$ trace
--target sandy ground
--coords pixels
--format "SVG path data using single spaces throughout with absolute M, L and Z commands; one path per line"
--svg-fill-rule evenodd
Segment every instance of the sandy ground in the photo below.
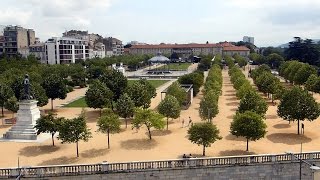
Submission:
M 201 122 L 198 113 L 199 104 L 202 94 L 200 93 L 194 100 L 189 109 L 181 112 L 181 117 L 175 120 L 170 121 L 169 131 L 153 131 L 153 140 L 148 140 L 145 128 L 140 128 L 139 132 L 132 130 L 130 125 L 126 130 L 123 123 L 121 133 L 115 134 L 111 136 L 111 149 L 107 149 L 107 138 L 105 134 L 96 132 L 96 122 L 99 114 L 98 111 L 87 109 L 88 124 L 93 134 L 93 138 L 86 142 L 80 142 L 79 147 L 80 153 L 80 157 L 76 159 L 76 153 L 75 144 L 62 144 L 57 140 L 56 146 L 52 148 L 50 139 L 42 143 L 28 143 L 0 142 L 0 167 L 13 167 L 17 166 L 17 158 L 20 157 L 20 165 L 25 166 L 64 164 L 93 163 L 100 163 L 103 161 L 115 162 L 128 161 L 140 161 L 149 160 L 172 159 L 179 158 L 185 153 L 191 153 L 196 156 L 200 156 L 202 152 L 202 147 L 192 144 L 187 138 L 187 127 L 182 128 L 182 119 L 186 119 L 184 126 L 187 126 L 188 117 L 190 116 L 193 122 Z M 207 148 L 207 156 L 223 156 L 249 154 L 283 153 L 286 151 L 299 151 L 301 141 L 303 144 L 303 151 L 315 151 L 319 150 L 320 134 L 318 130 L 320 121 L 308 122 L 304 122 L 305 126 L 305 135 L 296 136 L 297 126 L 296 122 L 289 124 L 278 117 L 276 113 L 277 107 L 270 104 L 266 117 L 266 122 L 268 126 L 266 137 L 258 141 L 249 143 L 249 152 L 245 152 L 246 142 L 243 138 L 237 138 L 229 134 L 230 123 L 238 105 L 238 101 L 228 75 L 227 70 L 223 70 L 223 85 L 222 94 L 219 100 L 219 114 L 213 119 L 213 123 L 220 129 L 220 135 L 224 138 L 214 143 L 211 147 Z M 58 115 L 70 118 L 75 116 L 80 113 L 81 108 L 58 108 Z M 152 107 L 153 109 L 160 100 L 159 96 L 152 101 Z M 0 127 L 0 133 L 2 134 L 10 127 Z

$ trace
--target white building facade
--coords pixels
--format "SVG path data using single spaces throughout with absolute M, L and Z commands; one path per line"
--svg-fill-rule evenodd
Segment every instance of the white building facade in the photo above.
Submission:
M 254 44 L 254 37 L 244 36 L 243 38 L 243 42 L 248 42 L 249 43 Z
M 72 38 L 63 37 L 61 38 L 52 38 L 47 41 L 46 41 L 45 45 L 46 59 L 47 64 L 68 64 L 75 63 L 77 59 L 78 60 L 84 60 L 89 59 L 89 49 L 88 42 L 84 40 Z

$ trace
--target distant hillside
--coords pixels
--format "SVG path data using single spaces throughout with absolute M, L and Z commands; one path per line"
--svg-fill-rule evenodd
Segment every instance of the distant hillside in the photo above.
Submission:
M 285 44 L 280 45 L 277 47 L 284 48 L 288 48 L 289 47 L 289 43 L 285 43 Z M 320 39 L 313 39 L 312 38 L 313 42 L 317 43 L 320 42 Z

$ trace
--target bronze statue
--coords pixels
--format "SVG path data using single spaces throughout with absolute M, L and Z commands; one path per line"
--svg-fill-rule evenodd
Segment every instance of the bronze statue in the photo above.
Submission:
M 30 90 L 30 86 L 29 75 L 27 74 L 26 73 L 25 78 L 23 82 L 24 89 L 24 93 L 22 97 L 22 100 L 30 100 L 34 98 L 31 96 Z

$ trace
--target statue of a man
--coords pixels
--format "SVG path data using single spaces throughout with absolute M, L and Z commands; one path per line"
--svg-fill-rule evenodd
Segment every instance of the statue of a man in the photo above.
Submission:
M 30 85 L 29 76 L 27 73 L 25 76 L 24 82 L 23 80 L 24 90 L 23 100 L 28 100 L 32 99 L 32 97 L 30 93 Z

